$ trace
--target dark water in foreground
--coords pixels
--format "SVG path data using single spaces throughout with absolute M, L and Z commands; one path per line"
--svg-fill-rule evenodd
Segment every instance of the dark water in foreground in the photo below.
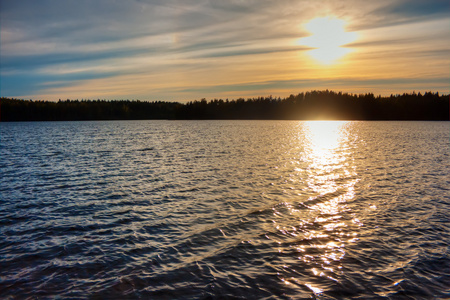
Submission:
M 450 228 L 449 221 L 450 197 L 449 122 L 328 122 L 264 121 L 140 121 L 121 122 L 0 123 L 0 298 L 83 298 L 124 299 L 128 298 L 179 299 L 238 298 L 247 299 L 441 299 L 450 297 Z

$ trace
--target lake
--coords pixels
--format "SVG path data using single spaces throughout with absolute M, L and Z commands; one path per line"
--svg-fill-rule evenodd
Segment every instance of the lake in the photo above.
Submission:
M 449 122 L 253 121 L 161 121 L 55 122 L 0 123 L 0 298 L 197 299 L 422 299 L 450 297 L 450 131 Z

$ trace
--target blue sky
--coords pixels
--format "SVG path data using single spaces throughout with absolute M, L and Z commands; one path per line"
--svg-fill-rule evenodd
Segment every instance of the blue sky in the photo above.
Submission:
M 384 95 L 415 91 L 437 91 L 448 94 L 450 79 L 450 10 L 448 1 L 388 0 L 373 1 L 255 0 L 192 0 L 70 1 L 41 0 L 37 1 L 7 0 L 0 2 L 1 38 L 0 53 L 1 96 L 31 99 L 127 99 L 183 101 L 205 98 L 232 98 L 273 95 L 282 97 L 314 89 L 327 89 L 355 93 L 371 92 Z M 340 19 L 345 25 L 345 31 L 355 34 L 356 39 L 342 46 L 349 50 L 347 54 L 326 64 L 314 58 L 312 47 L 304 43 L 312 34 L 305 25 L 317 18 Z M 327 35 L 315 37 L 324 39 L 323 47 L 327 48 Z

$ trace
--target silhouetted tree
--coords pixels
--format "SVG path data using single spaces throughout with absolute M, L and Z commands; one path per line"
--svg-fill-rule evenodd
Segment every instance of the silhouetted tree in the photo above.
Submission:
M 289 119 L 296 120 L 319 119 L 364 120 L 449 120 L 449 96 L 431 92 L 394 95 L 387 97 L 375 96 L 372 92 L 360 95 L 329 91 L 314 91 L 292 95 L 286 98 L 262 97 L 247 99 L 226 100 L 216 99 L 208 101 L 204 98 L 199 101 L 190 101 L 185 104 L 159 101 L 151 102 L 136 100 L 132 101 L 128 100 L 109 101 L 103 100 L 68 100 L 55 102 L 36 100 L 24 100 L 5 98 L 0 99 L 0 121 L 49 121 L 72 120 L 126 120 L 149 119 Z

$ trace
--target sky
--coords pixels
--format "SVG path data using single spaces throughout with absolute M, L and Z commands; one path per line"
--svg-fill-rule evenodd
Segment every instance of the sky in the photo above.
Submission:
M 157 101 L 188 101 L 205 99 L 230 99 L 266 96 L 284 97 L 306 91 L 326 89 L 351 93 L 372 93 L 383 96 L 397 93 L 433 91 L 448 94 L 450 85 L 450 2 L 446 0 L 380 0 L 374 1 L 352 0 L 339 1 L 309 0 L 128 0 L 0 0 L 0 96 L 5 97 L 55 101 L 59 99 L 121 99 Z

